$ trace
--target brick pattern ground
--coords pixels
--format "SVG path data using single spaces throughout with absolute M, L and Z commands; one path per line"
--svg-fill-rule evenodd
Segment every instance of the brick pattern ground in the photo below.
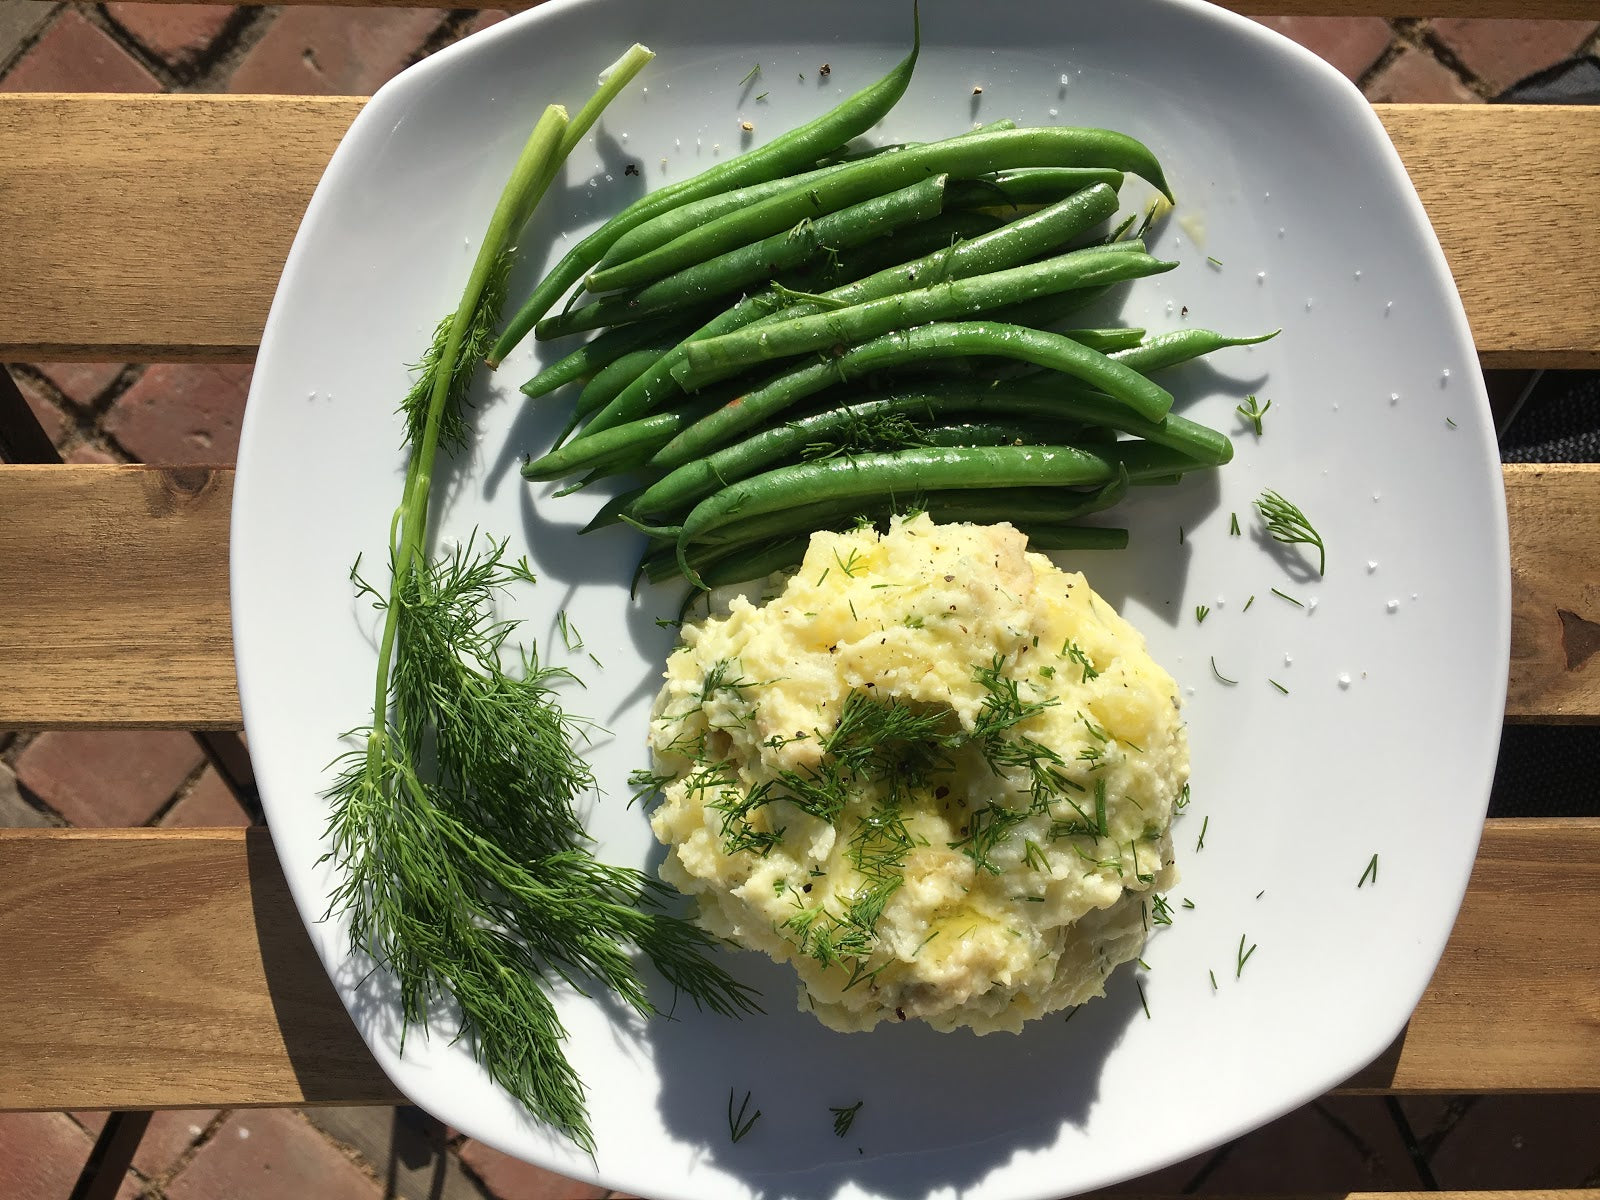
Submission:
M 287 7 L 282 9 L 134 2 L 74 6 L 38 0 L 0 0 L 0 90 L 364 93 L 429 53 L 505 18 L 500 10 Z M 1593 1187 L 1600 1183 L 1600 1097 L 1441 1097 L 1390 1104 L 1378 1099 L 1323 1099 L 1223 1148 L 1112 1190 L 1173 1196 L 1198 1189 L 1245 1194 L 1384 1188 Z M 460 1138 L 414 1109 L 162 1113 L 153 1121 L 121 1197 L 172 1200 L 214 1196 L 434 1200 L 573 1200 L 604 1195 Z M 241 826 L 250 818 L 186 735 L 153 733 L 11 735 L 0 730 L 0 825 Z M 69 461 L 227 464 L 234 458 L 249 377 L 248 367 L 38 363 L 10 365 L 47 434 Z M 1468 102 L 1488 100 L 1507 86 L 1576 52 L 1600 52 L 1600 22 L 1267 17 L 1260 21 L 1323 57 L 1377 102 Z M 56 1114 L 0 1115 L 0 1195 L 65 1196 L 103 1116 Z

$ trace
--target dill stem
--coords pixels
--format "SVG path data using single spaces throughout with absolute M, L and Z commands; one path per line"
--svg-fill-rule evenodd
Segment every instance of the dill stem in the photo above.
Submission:
M 540 163 L 543 173 L 525 194 L 525 201 L 515 214 L 507 240 L 518 235 L 567 158 L 605 109 L 637 74 L 655 57 L 654 52 L 636 42 L 599 76 L 599 86 L 571 120 L 565 123 L 552 153 L 547 149 Z M 496 369 L 504 357 L 496 344 L 484 361 L 490 370 Z M 537 126 L 529 144 L 540 134 Z M 560 106 L 550 106 L 560 110 L 563 118 L 567 115 Z M 506 189 L 509 196 L 516 180 Z
M 429 496 L 442 419 L 454 374 L 454 366 L 491 273 L 540 200 L 554 177 L 568 124 L 566 110 L 561 105 L 549 105 L 535 125 L 502 192 L 449 327 L 445 345 L 435 369 L 423 434 L 408 463 L 402 499 L 390 525 L 391 567 L 390 593 L 379 645 L 373 730 L 369 738 L 369 765 L 375 765 L 383 749 L 389 703 L 391 671 L 402 593 L 423 553 Z

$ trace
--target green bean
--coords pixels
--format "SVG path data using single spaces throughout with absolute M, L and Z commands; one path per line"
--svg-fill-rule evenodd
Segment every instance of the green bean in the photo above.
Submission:
M 696 411 L 703 413 L 712 405 L 706 404 L 661 412 L 641 420 L 589 435 L 524 464 L 521 469 L 524 479 L 541 482 L 555 480 L 579 472 L 613 463 L 643 462 L 637 455 L 648 457 L 650 452 L 694 420 Z
M 1085 167 L 1040 167 L 995 172 L 972 179 L 955 179 L 947 190 L 946 207 L 950 209 L 969 208 L 1016 208 L 1021 205 L 1055 203 L 1095 183 L 1102 183 L 1117 191 L 1123 182 L 1124 172 L 1111 168 Z
M 689 346 L 696 341 L 736 330 L 772 312 L 780 303 L 770 295 L 763 294 L 745 298 L 717 315 L 692 333 L 590 418 L 584 433 L 586 437 L 633 420 L 648 412 L 670 396 L 683 396 L 682 390 L 670 373 L 672 367 L 681 361 Z
M 1092 489 L 1011 487 L 913 492 L 896 496 L 819 500 L 729 523 L 690 546 L 687 555 L 693 566 L 737 550 L 783 538 L 791 534 L 844 529 L 864 521 L 883 523 L 892 515 L 924 510 L 937 521 L 993 524 L 1007 521 L 1036 528 L 1057 526 L 1111 507 L 1123 500 L 1130 482 L 1120 470 L 1109 482 Z M 669 573 L 662 568 L 675 563 L 676 542 L 671 538 L 652 538 L 641 566 L 654 581 Z
M 1032 297 L 1147 276 L 1172 269 L 1177 264 L 1105 247 L 1089 247 L 1038 262 L 951 281 L 833 311 L 783 321 L 755 331 L 744 330 L 692 344 L 672 374 L 686 391 L 730 376 L 759 362 L 861 342 L 882 333 L 931 321 L 956 319 Z
M 996 229 L 952 245 L 942 244 L 938 251 L 911 262 L 900 261 L 859 281 L 834 288 L 811 301 L 802 301 L 765 316 L 748 309 L 735 326 L 757 328 L 785 319 L 827 311 L 840 305 L 852 305 L 909 291 L 920 285 L 963 278 L 1019 264 L 1057 248 L 1115 211 L 1116 195 L 1106 185 L 1092 185 L 1072 197 Z M 1143 243 L 1125 243 L 1099 249 L 1100 254 L 1142 252 Z M 664 362 L 654 378 L 659 379 L 687 354 L 687 343 Z M 615 411 L 596 417 L 590 428 L 604 428 L 624 414 Z M 651 387 L 651 404 L 663 394 L 678 391 L 675 382 L 663 387 Z M 886 247 L 894 239 L 882 239 L 868 245 L 874 249 Z M 718 334 L 707 332 L 695 335 L 693 341 Z M 643 408 L 629 408 L 627 416 L 637 415 Z
M 645 489 L 641 488 L 633 488 L 619 493 L 603 503 L 590 520 L 579 532 L 588 533 L 604 527 L 618 523 L 622 514 L 629 511 Z
M 913 45 L 907 57 L 888 74 L 825 113 L 755 149 L 690 178 L 654 191 L 633 203 L 575 246 L 548 274 L 503 331 L 487 358 L 491 367 L 498 365 L 563 294 L 625 233 L 659 214 L 700 198 L 751 183 L 774 179 L 804 169 L 819 157 L 863 133 L 879 122 L 903 95 L 910 81 L 920 50 L 920 29 L 914 6 Z
M 708 314 L 689 320 L 677 316 L 640 322 L 607 330 L 542 369 L 519 388 L 530 399 L 543 396 L 566 384 L 592 375 L 618 358 L 641 347 L 669 337 L 679 341 L 709 318 Z
M 1134 172 L 1165 192 L 1166 186 L 1159 164 L 1145 145 L 1117 131 L 1060 127 L 1005 130 L 930 143 L 846 166 L 835 173 L 691 229 L 673 241 L 633 260 L 590 275 L 586 286 L 598 292 L 639 286 L 761 237 L 792 228 L 799 220 L 812 219 L 938 173 L 963 178 L 1012 168 L 1094 166 Z
M 1104 458 L 1066 447 L 984 447 L 917 450 L 862 455 L 795 464 L 732 484 L 695 505 L 676 533 L 680 562 L 688 545 L 722 526 L 765 513 L 792 509 L 808 496 L 823 495 L 839 500 L 890 496 L 921 490 L 1036 485 L 1066 487 L 1105 483 L 1115 477 L 1116 468 Z
M 991 214 L 968 210 L 944 212 L 926 221 L 909 226 L 868 244 L 854 248 L 830 259 L 819 272 L 816 286 L 804 290 L 824 293 L 847 282 L 860 280 L 894 266 L 899 266 L 949 248 L 956 243 L 990 233 L 1007 223 Z
M 1245 337 L 1230 337 L 1205 328 L 1191 328 L 1158 335 L 1136 348 L 1118 351 L 1110 355 L 1113 359 L 1142 373 L 1152 372 L 1203 356 L 1222 348 L 1260 344 L 1275 337 L 1282 330 L 1275 330 L 1267 334 Z
M 652 460 L 653 466 L 670 469 L 726 444 L 733 436 L 767 419 L 809 395 L 866 372 L 921 360 L 979 355 L 1019 359 L 1071 375 L 1105 391 L 1151 422 L 1162 420 L 1172 405 L 1171 395 L 1127 365 L 1054 333 L 980 321 L 935 323 L 879 336 L 832 358 L 793 369 L 740 396 L 679 433 Z
M 815 169 L 799 174 L 766 181 L 701 199 L 663 213 L 629 231 L 608 249 L 597 265 L 597 271 L 637 258 L 722 215 L 740 210 L 799 185 L 809 185 L 854 162 L 923 143 L 907 144 L 871 148 L 857 155 L 834 162 L 817 164 Z M 1015 128 L 1015 121 L 1004 120 L 957 137 L 969 137 L 976 133 Z
M 912 262 L 904 262 L 822 294 L 815 302 L 804 302 L 774 313 L 775 302 L 761 297 L 748 298 L 696 331 L 589 421 L 588 429 L 595 432 L 632 419 L 682 391 L 672 373 L 696 342 L 744 328 L 772 316 L 815 313 L 840 304 L 852 305 L 917 288 L 919 281 L 956 279 L 1017 264 L 1058 247 L 1115 210 L 1115 195 L 1104 185 L 1095 185 L 1066 200 L 980 236 L 938 250 Z M 1100 248 L 1100 254 L 1130 254 L 1120 246 Z M 883 239 L 874 246 L 886 245 L 892 239 Z M 1132 248 L 1142 252 L 1142 243 Z
M 985 384 L 919 390 L 863 400 L 848 405 L 832 407 L 787 423 L 759 430 L 742 440 L 681 464 L 642 492 L 631 508 L 632 515 L 646 520 L 672 516 L 721 487 L 761 471 L 812 445 L 834 441 L 864 427 L 896 418 L 920 419 L 931 424 L 954 414 L 977 413 L 1060 420 L 1066 407 L 1061 397 L 1029 389 L 1019 396 L 1006 389 L 991 389 Z
M 791 228 L 688 267 L 623 296 L 606 297 L 588 305 L 538 321 L 535 336 L 543 340 L 601 326 L 620 324 L 737 292 L 817 256 L 824 248 L 841 248 L 862 245 L 912 223 L 926 220 L 940 213 L 946 176 L 939 175 L 795 225 Z
M 883 145 L 864 144 L 852 150 L 848 145 L 836 153 L 821 158 L 816 165 L 820 167 L 858 161 L 926 144 L 919 142 L 906 142 Z M 1004 118 L 976 127 L 954 137 L 968 137 L 1005 129 L 1016 129 L 1016 123 L 1014 119 Z
M 668 342 L 659 342 L 623 355 L 596 373 L 581 391 L 575 405 L 575 416 L 587 415 L 605 406 L 609 401 L 677 344 L 677 340 Z
M 635 259 L 712 220 L 741 211 L 772 196 L 787 193 L 797 186 L 808 186 L 840 170 L 843 163 L 813 169 L 797 175 L 785 176 L 710 195 L 664 212 L 631 229 L 610 246 L 596 265 L 594 274 L 612 266 Z

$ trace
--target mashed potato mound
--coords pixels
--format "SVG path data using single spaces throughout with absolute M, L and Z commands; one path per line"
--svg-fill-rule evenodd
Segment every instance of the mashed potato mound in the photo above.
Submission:
M 651 819 L 657 838 L 670 847 L 661 875 L 698 901 L 700 922 L 716 936 L 795 964 L 802 1006 L 835 1030 L 866 1030 L 885 1020 L 922 1020 L 941 1030 L 1019 1031 L 1024 1021 L 1101 996 L 1112 968 L 1140 956 L 1159 893 L 1175 882 L 1169 825 L 1189 770 L 1175 682 L 1147 654 L 1142 637 L 1076 574 L 1061 571 L 1010 526 L 937 525 L 922 514 L 876 531 L 814 535 L 804 563 L 780 595 L 759 607 L 738 597 L 725 617 L 685 626 L 655 705 L 650 738 L 663 800 Z

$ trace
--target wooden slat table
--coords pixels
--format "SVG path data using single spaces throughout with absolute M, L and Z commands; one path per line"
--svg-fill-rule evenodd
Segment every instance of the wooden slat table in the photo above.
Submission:
M 309 949 L 264 831 L 0 830 L 0 1109 L 89 1109 L 389 1103 L 399 1099 L 361 1044 Z M 8 256 L 0 303 L 0 360 L 251 361 L 286 249 L 314 183 L 362 100 L 295 97 L 0 95 L 0 221 Z M 226 544 L 232 473 L 228 470 L 0 465 L 0 729 L 238 729 L 240 721 L 228 626 Z M 1401 1040 L 1344 1090 L 1383 1093 L 1600 1090 L 1600 818 L 1489 822 L 1462 914 L 1433 982 Z M 1500 106 L 1380 106 L 1379 111 L 1439 232 L 1486 367 L 1600 367 L 1600 109 Z M 1513 556 L 1514 618 L 1508 722 L 1600 722 L 1600 466 L 1505 467 Z M 1432 0 L 1436 16 L 1595 17 L 1592 0 Z M 1233 7 L 1251 13 L 1393 15 L 1391 0 L 1251 0 Z M 1479 1193 L 1584 1198 L 1600 1193 Z

